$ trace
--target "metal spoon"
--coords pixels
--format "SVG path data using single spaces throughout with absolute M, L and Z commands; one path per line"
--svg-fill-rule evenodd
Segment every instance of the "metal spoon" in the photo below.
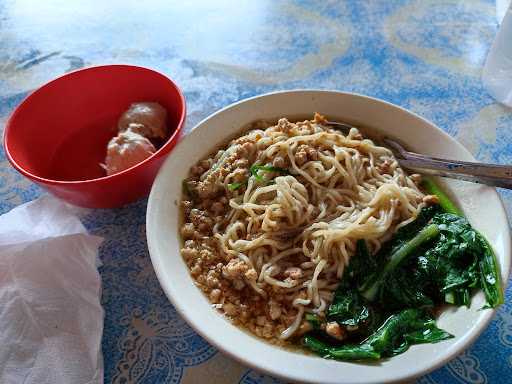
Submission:
M 386 138 L 382 141 L 391 149 L 401 166 L 415 172 L 436 176 L 448 177 L 503 188 L 512 189 L 512 166 L 501 165 L 470 162 L 455 160 L 450 160 L 423 155 L 408 151 L 399 143 L 395 140 Z M 348 124 L 329 121 L 326 124 L 347 134 L 351 128 L 357 128 Z

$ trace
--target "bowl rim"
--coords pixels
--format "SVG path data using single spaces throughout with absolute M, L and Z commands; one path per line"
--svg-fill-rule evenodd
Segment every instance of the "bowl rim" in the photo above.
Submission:
M 153 159 L 162 156 L 170 148 L 172 149 L 179 139 L 184 127 L 187 112 L 185 96 L 178 85 L 169 77 L 163 73 L 151 68 L 139 65 L 125 64 L 105 64 L 101 65 L 93 65 L 80 68 L 60 75 L 47 82 L 28 93 L 26 97 L 17 105 L 6 121 L 3 136 L 3 145 L 6 156 L 8 160 L 15 169 L 22 174 L 35 182 L 48 185 L 82 185 L 105 181 L 112 179 L 119 178 L 126 174 L 131 172 L 149 162 Z M 165 78 L 176 93 L 181 102 L 180 117 L 175 129 L 172 134 L 157 151 L 147 158 L 131 167 L 117 173 L 96 178 L 83 180 L 58 180 L 42 177 L 28 171 L 17 162 L 11 152 L 9 146 L 9 134 L 12 129 L 13 122 L 24 105 L 28 103 L 46 89 L 50 85 L 83 72 L 98 70 L 107 70 L 113 68 L 125 68 L 138 71 L 147 72 L 151 72 Z
M 160 169 L 154 182 L 148 199 L 146 219 L 146 233 L 149 255 L 158 279 L 163 290 L 177 312 L 197 333 L 213 346 L 237 361 L 256 370 L 265 372 L 273 376 L 286 380 L 293 380 L 297 382 L 310 382 L 299 373 L 284 372 L 268 364 L 262 366 L 236 353 L 235 349 L 227 346 L 210 335 L 199 325 L 199 321 L 188 315 L 187 311 L 174 296 L 172 282 L 167 277 L 167 272 L 163 265 L 163 255 L 158 254 L 152 235 L 151 213 L 157 209 L 159 201 L 155 199 L 160 179 L 164 178 L 166 163 L 171 161 L 173 156 L 169 156 Z M 472 345 L 487 327 L 499 308 L 490 308 L 475 322 L 473 327 L 457 338 L 447 355 L 436 356 L 431 360 L 431 364 L 416 371 L 403 374 L 395 373 L 393 377 L 369 382 L 385 384 L 410 380 L 429 373 L 443 366 Z M 243 103 L 270 96 L 281 94 L 303 93 L 307 92 L 316 93 L 333 93 L 370 100 L 404 112 L 410 115 L 436 130 L 443 138 L 456 143 L 470 158 L 474 159 L 471 153 L 458 141 L 432 122 L 405 108 L 387 101 L 358 93 L 324 89 L 300 89 L 281 90 L 262 94 L 240 100 L 222 108 L 203 119 L 192 128 L 191 133 L 198 127 L 202 126 L 211 119 L 222 113 Z M 502 279 L 502 287 L 505 293 L 511 270 L 511 244 L 510 227 L 507 222 L 507 236 L 503 239 L 505 255 L 504 264 L 499 266 Z M 506 216 L 506 211 L 501 197 L 494 188 L 488 187 L 497 197 L 499 205 Z M 185 145 L 190 133 L 178 145 Z M 227 325 L 231 324 L 227 319 L 223 319 Z M 268 347 L 279 348 L 269 344 Z M 260 341 L 258 337 L 250 335 Z M 222 138 L 218 138 L 220 143 Z

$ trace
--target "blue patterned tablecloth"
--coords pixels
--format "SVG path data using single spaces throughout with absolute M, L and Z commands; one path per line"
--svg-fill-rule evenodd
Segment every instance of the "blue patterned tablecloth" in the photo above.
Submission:
M 482 0 L 346 1 L 178 1 L 151 0 L 137 1 L 0 0 L 0 127 L 18 103 L 32 90 L 53 77 L 84 66 L 107 63 L 130 63 L 152 67 L 169 75 L 183 88 L 188 102 L 187 130 L 215 110 L 243 98 L 279 89 L 316 88 L 352 91 L 373 96 L 401 105 L 431 120 L 463 143 L 480 160 L 512 164 L 512 111 L 495 103 L 482 86 L 480 75 L 485 56 L 497 30 L 495 2 Z M 145 237 L 146 199 L 120 209 L 92 211 L 86 218 L 87 229 L 106 239 L 100 251 L 105 319 L 103 344 L 106 383 L 274 383 L 279 381 L 242 366 L 211 347 L 178 316 L 160 288 L 149 259 Z M 489 327 L 471 348 L 440 369 L 418 380 L 420 384 L 447 383 L 503 383 L 512 381 L 512 291 L 509 287 L 506 302 Z M 0 209 L 2 213 L 44 192 L 11 169 L 1 149 L 0 166 Z M 500 191 L 510 215 L 512 207 L 512 193 Z

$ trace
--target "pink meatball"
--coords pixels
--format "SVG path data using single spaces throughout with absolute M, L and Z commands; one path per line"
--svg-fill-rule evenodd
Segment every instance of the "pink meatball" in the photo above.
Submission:
M 110 140 L 107 149 L 107 154 L 104 167 L 108 176 L 120 172 L 133 166 L 141 162 L 152 155 L 156 150 L 152 143 L 146 138 L 130 130 L 126 130 Z
M 118 122 L 118 128 L 120 132 L 122 132 L 128 129 L 150 139 L 166 139 L 168 132 L 166 124 L 167 111 L 160 104 L 153 102 L 140 102 L 131 104 L 128 110 L 123 113 Z

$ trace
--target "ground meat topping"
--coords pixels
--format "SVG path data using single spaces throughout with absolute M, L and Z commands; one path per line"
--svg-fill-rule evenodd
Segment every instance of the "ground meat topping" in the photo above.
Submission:
M 330 335 L 332 337 L 340 341 L 344 339 L 346 335 L 344 331 L 341 327 L 337 322 L 328 322 L 326 326 L 326 333 Z
M 249 269 L 247 265 L 242 261 L 238 259 L 233 259 L 229 261 L 227 265 L 223 267 L 222 272 L 223 276 L 227 278 L 232 280 L 241 278 L 248 270 Z
M 423 202 L 427 204 L 428 205 L 432 205 L 437 204 L 439 203 L 439 199 L 438 196 L 434 195 L 425 195 L 427 196 L 423 197 Z
M 314 177 L 316 172 L 326 165 L 326 157 L 338 156 L 348 158 L 356 147 L 363 152 L 367 143 L 356 129 L 346 135 L 351 144 L 338 150 L 338 146 L 295 137 L 309 134 L 324 137 L 335 143 L 340 140 L 337 131 L 316 124 L 326 124 L 326 119 L 317 114 L 313 121 L 293 123 L 285 119 L 280 119 L 275 126 L 269 123 L 253 124 L 252 131 L 239 138 L 232 140 L 226 150 L 221 150 L 192 166 L 183 186 L 185 196 L 181 202 L 183 222 L 180 232 L 184 242 L 181 252 L 197 287 L 203 291 L 214 307 L 225 314 L 234 324 L 242 326 L 252 333 L 277 344 L 287 344 L 278 338 L 283 331 L 293 324 L 299 312 L 294 300 L 309 300 L 304 288 L 308 283 L 308 276 L 317 264 L 303 255 L 293 254 L 294 262 L 283 259 L 280 265 L 265 266 L 265 261 L 277 251 L 270 246 L 261 245 L 261 254 L 243 249 L 246 243 L 259 239 L 253 228 L 249 230 L 247 219 L 233 208 L 236 204 L 242 204 L 256 188 L 265 187 L 295 178 L 300 183 L 306 185 L 306 176 Z M 294 244 L 307 228 L 300 218 L 309 216 L 317 216 L 326 211 L 325 207 L 297 204 L 291 199 L 286 211 L 272 205 L 277 193 L 268 187 L 268 192 L 261 192 L 258 205 L 268 205 L 268 209 L 281 212 L 265 223 L 269 228 L 263 241 Z M 347 177 L 329 177 L 323 183 L 330 189 L 346 190 L 356 184 Z M 376 155 L 371 161 L 377 163 L 385 177 L 391 176 L 399 164 Z M 343 340 L 349 330 L 331 321 L 324 326 L 327 333 L 338 340 Z M 236 248 L 226 241 L 234 241 L 224 235 L 238 221 L 244 221 L 237 230 Z M 294 199 L 308 200 L 313 190 L 294 188 Z M 302 320 L 295 335 L 300 336 L 311 330 L 311 323 Z M 359 165 L 361 174 L 370 167 L 370 160 L 366 159 Z M 409 185 L 413 187 L 421 181 L 420 175 L 412 175 Z M 435 196 L 426 196 L 422 202 L 429 204 L 435 202 Z M 328 300 L 328 292 L 322 291 L 322 300 Z M 280 282 L 281 286 L 266 283 L 267 280 Z M 292 220 L 287 219 L 291 212 L 299 218 Z M 284 144 L 289 138 L 294 142 L 288 146 Z M 262 212 L 254 209 L 253 215 L 258 216 Z M 256 221 L 250 225 L 264 226 Z M 316 311 L 321 317 L 325 317 L 325 313 Z M 293 161 L 301 172 L 292 167 Z M 292 295 L 289 290 L 300 293 Z

